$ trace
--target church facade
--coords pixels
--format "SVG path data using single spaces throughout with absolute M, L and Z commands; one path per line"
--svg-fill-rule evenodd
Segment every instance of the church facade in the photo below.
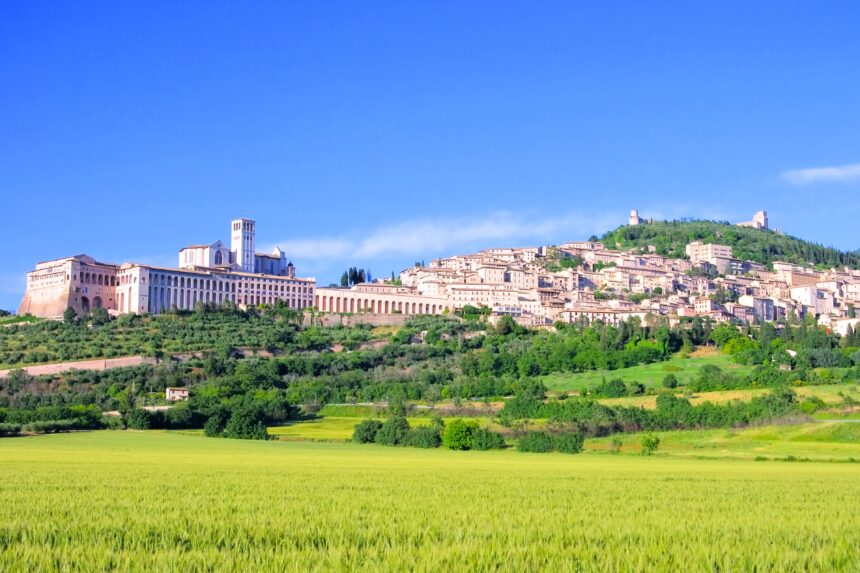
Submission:
M 230 248 L 219 241 L 206 245 L 192 245 L 180 249 L 178 269 L 133 263 L 115 264 L 100 262 L 84 254 L 39 263 L 27 276 L 27 289 L 17 313 L 50 318 L 60 317 L 69 306 L 79 315 L 86 315 L 96 308 L 104 308 L 113 314 L 138 313 L 158 314 L 172 309 L 191 310 L 199 303 L 223 304 L 228 301 L 240 306 L 272 304 L 281 299 L 290 308 L 300 309 L 313 306 L 316 279 L 295 277 L 295 267 L 277 247 L 271 254 L 255 253 L 255 221 L 243 218 L 232 221 Z

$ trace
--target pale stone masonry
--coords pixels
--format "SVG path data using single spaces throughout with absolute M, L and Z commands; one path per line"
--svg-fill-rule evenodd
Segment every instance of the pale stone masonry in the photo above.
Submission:
M 401 271 L 397 285 L 382 281 L 345 288 L 316 288 L 315 279 L 296 278 L 294 267 L 279 248 L 270 254 L 253 253 L 255 224 L 251 219 L 233 220 L 230 248 L 220 242 L 188 246 L 179 251 L 179 269 L 127 263 L 120 265 L 102 263 L 83 255 L 39 263 L 28 276 L 28 288 L 18 312 L 58 318 L 69 305 L 80 315 L 102 306 L 113 313 L 160 313 L 172 308 L 193 309 L 198 302 L 221 304 L 229 300 L 241 307 L 283 301 L 292 309 L 312 309 L 324 313 L 407 315 L 452 313 L 467 306 L 487 307 L 494 317 L 508 315 L 526 326 L 547 326 L 555 322 L 600 321 L 614 324 L 635 317 L 648 321 L 663 315 L 673 322 L 685 317 L 702 316 L 718 321 L 758 322 L 813 315 L 823 324 L 845 330 L 854 319 L 854 306 L 860 306 L 860 271 L 836 268 L 823 271 L 778 261 L 769 270 L 763 265 L 734 258 L 731 246 L 693 242 L 686 247 L 687 259 L 672 259 L 654 253 L 611 250 L 598 241 L 576 241 L 553 246 L 487 249 L 476 253 L 433 259 L 428 266 L 416 266 Z M 766 229 L 766 214 L 760 211 L 753 220 Z M 636 224 L 648 225 L 635 211 Z
M 37 264 L 35 270 L 28 273 L 26 291 L 17 313 L 58 319 L 69 306 L 79 315 L 85 315 L 97 308 L 104 308 L 113 314 L 158 314 L 172 309 L 191 310 L 199 303 L 222 304 L 229 301 L 240 306 L 274 303 L 281 299 L 289 308 L 302 309 L 312 306 L 316 283 L 314 278 L 296 278 L 294 266 L 278 248 L 270 255 L 256 253 L 248 254 L 254 246 L 255 221 L 240 218 L 232 223 L 233 239 L 229 250 L 220 241 L 207 245 L 193 245 L 179 250 L 179 269 L 132 263 L 115 264 L 99 262 L 84 254 Z
M 758 229 L 769 229 L 769 224 L 768 217 L 766 211 L 762 210 L 755 213 L 752 221 L 742 222 L 737 223 L 737 226 L 757 228 Z

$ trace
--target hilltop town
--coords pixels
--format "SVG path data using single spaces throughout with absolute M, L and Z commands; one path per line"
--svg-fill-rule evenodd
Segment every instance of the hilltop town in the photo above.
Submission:
M 557 322 L 600 321 L 613 325 L 633 317 L 666 316 L 673 322 L 692 316 L 709 317 L 718 322 L 734 321 L 752 323 L 811 315 L 842 334 L 857 325 L 853 306 L 860 301 L 860 271 L 846 268 L 817 269 L 812 266 L 775 261 L 767 265 L 734 257 L 732 246 L 694 240 L 686 245 L 684 259 L 657 254 L 653 246 L 642 252 L 606 248 L 602 242 L 591 240 L 548 246 L 486 249 L 477 253 L 440 258 L 402 271 L 396 285 L 384 283 L 360 284 L 348 289 L 318 287 L 315 299 L 320 310 L 335 312 L 379 312 L 380 301 L 384 312 L 411 312 L 418 305 L 430 303 L 446 308 L 485 307 L 492 317 L 509 315 L 522 325 L 541 326 Z M 770 228 L 766 212 L 760 211 L 750 220 L 736 225 L 766 231 Z M 633 209 L 628 220 L 628 226 L 647 225 Z
M 311 309 L 323 313 L 364 313 L 380 315 L 444 314 L 472 309 L 488 315 L 491 321 L 509 315 L 522 325 L 534 327 L 585 321 L 617 324 L 635 316 L 642 320 L 664 315 L 673 323 L 695 315 L 719 321 L 754 323 L 814 315 L 818 322 L 842 334 L 857 327 L 854 307 L 860 300 L 860 271 L 842 266 L 823 269 L 818 265 L 773 260 L 767 264 L 735 257 L 732 245 L 696 240 L 685 243 L 683 256 L 662 255 L 650 244 L 634 249 L 609 248 L 596 238 L 548 246 L 486 249 L 476 253 L 439 258 L 404 270 L 395 278 L 345 287 L 318 287 L 314 278 L 296 278 L 294 267 L 279 248 L 271 254 L 255 253 L 255 221 L 240 218 L 232 223 L 232 246 L 216 243 L 188 246 L 179 251 L 179 267 L 174 269 L 129 263 L 118 265 L 102 263 L 84 255 L 40 263 L 28 276 L 28 288 L 18 312 L 57 318 L 69 307 L 81 316 L 100 306 L 112 314 L 157 314 L 174 310 L 191 310 L 199 304 L 271 305 L 279 301 L 292 309 Z M 776 240 L 765 211 L 736 226 L 768 233 L 766 240 Z M 627 230 L 651 224 L 634 210 L 629 214 Z

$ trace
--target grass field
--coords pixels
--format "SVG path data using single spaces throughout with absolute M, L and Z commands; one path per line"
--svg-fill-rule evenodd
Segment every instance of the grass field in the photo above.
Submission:
M 800 425 L 776 425 L 739 429 L 723 429 L 688 431 L 660 432 L 654 434 L 660 437 L 660 455 L 668 457 L 693 458 L 736 459 L 753 460 L 760 457 L 769 460 L 783 460 L 790 456 L 803 460 L 844 462 L 853 461 L 860 462 L 860 423 L 842 422 L 814 422 Z M 617 435 L 622 441 L 621 454 L 639 454 L 641 434 Z M 594 452 L 608 452 L 612 438 L 600 438 L 585 442 L 587 450 Z
M 832 420 L 851 421 L 855 420 L 860 421 L 860 412 L 855 408 L 851 409 L 841 410 L 824 410 L 817 412 L 812 415 L 814 419 L 826 421 L 827 420 Z
M 791 388 L 797 395 L 798 400 L 813 396 L 820 398 L 827 404 L 839 404 L 842 400 L 841 393 L 852 397 L 860 401 L 860 393 L 857 386 L 852 384 L 841 384 L 839 385 L 827 385 L 796 387 Z M 736 400 L 748 401 L 757 396 L 761 396 L 770 392 L 768 388 L 733 390 L 695 393 L 689 396 L 691 404 L 700 404 L 704 402 L 724 403 Z M 644 407 L 650 409 L 656 408 L 656 396 L 635 396 L 616 398 L 600 399 L 599 402 L 608 405 L 616 405 L 632 407 Z M 675 394 L 680 397 L 685 395 L 681 393 Z
M 356 425 L 363 419 L 359 417 L 343 417 L 327 416 L 309 420 L 297 422 L 282 426 L 269 427 L 268 430 L 270 434 L 279 438 L 301 440 L 320 441 L 345 441 L 351 439 Z M 409 418 L 410 426 L 430 425 L 431 419 L 426 417 L 419 418 Z
M 750 372 L 752 367 L 735 364 L 729 356 L 710 349 L 702 349 L 686 358 L 674 357 L 667 361 L 615 370 L 599 370 L 576 373 L 556 373 L 539 377 L 549 390 L 557 392 L 578 391 L 584 387 L 592 388 L 598 385 L 604 380 L 621 379 L 626 382 L 638 382 L 648 387 L 659 387 L 667 374 L 674 374 L 681 384 L 685 384 L 692 379 L 703 365 L 712 364 L 738 375 L 744 375 Z
M 788 456 L 819 461 L 860 461 L 860 423 L 852 423 L 850 417 L 843 417 L 836 421 L 823 421 L 790 425 L 775 425 L 749 428 L 662 432 L 655 433 L 661 438 L 660 456 L 667 457 L 734 458 L 752 460 L 759 456 L 778 461 Z M 350 440 L 355 426 L 361 418 L 343 417 L 325 417 L 284 426 L 269 427 L 269 433 L 278 439 L 288 441 L 346 442 Z M 615 436 L 623 441 L 622 454 L 639 454 L 641 434 L 622 435 Z M 586 451 L 598 453 L 607 452 L 612 438 L 586 440 Z M 506 430 L 489 418 L 475 418 L 481 425 L 500 432 Z M 429 425 L 429 418 L 409 418 L 411 426 Z M 531 420 L 528 425 L 533 429 L 545 427 L 547 420 Z
M 659 571 L 856 571 L 860 566 L 860 464 L 786 463 L 680 459 L 586 453 L 577 456 L 391 448 L 337 444 L 230 441 L 159 432 L 94 432 L 0 440 L 0 571 L 348 571 L 560 571 L 564 570 Z
M 355 426 L 362 421 L 363 417 L 341 416 L 326 416 L 308 420 L 298 421 L 282 426 L 268 427 L 269 434 L 279 439 L 294 441 L 346 441 L 351 440 Z M 407 418 L 411 427 L 430 425 L 432 418 L 425 416 Z M 469 418 L 477 421 L 483 426 L 487 426 L 497 429 L 497 427 L 490 418 Z

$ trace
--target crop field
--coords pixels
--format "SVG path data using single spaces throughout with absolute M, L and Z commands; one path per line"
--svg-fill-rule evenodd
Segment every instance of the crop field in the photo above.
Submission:
M 149 432 L 92 432 L 0 440 L 0 570 L 5 571 L 340 571 L 535 571 L 539 570 L 668 571 L 856 571 L 860 566 L 860 464 L 757 462 L 588 453 L 575 456 L 501 452 L 459 452 L 327 443 L 245 442 L 153 431 Z
M 327 416 L 304 421 L 299 421 L 286 425 L 267 428 L 271 435 L 284 439 L 299 439 L 312 441 L 317 440 L 330 441 L 346 441 L 351 439 L 356 425 L 361 422 L 362 418 L 356 417 L 343 417 Z M 430 424 L 431 419 L 426 417 L 409 418 L 409 422 L 412 427 Z
M 578 391 L 584 387 L 592 388 L 607 380 L 619 378 L 625 382 L 638 382 L 648 387 L 660 387 L 665 376 L 670 373 L 675 375 L 681 385 L 685 384 L 695 376 L 700 368 L 707 364 L 715 365 L 737 375 L 745 375 L 751 371 L 752 367 L 735 364 L 729 355 L 703 349 L 685 358 L 674 357 L 666 361 L 614 370 L 596 370 L 576 373 L 566 372 L 545 375 L 540 378 L 549 390 L 560 392 Z
M 841 403 L 843 399 L 840 393 L 860 401 L 860 392 L 855 384 L 840 384 L 838 385 L 824 385 L 797 387 L 792 388 L 799 400 L 810 397 L 817 397 L 830 406 Z M 718 403 L 724 403 L 736 400 L 748 401 L 755 397 L 765 395 L 771 391 L 767 388 L 732 390 L 694 393 L 688 396 L 680 392 L 675 394 L 679 397 L 687 397 L 693 405 L 705 402 Z M 656 395 L 649 396 L 634 396 L 615 398 L 599 399 L 600 402 L 607 405 L 635 407 L 656 408 Z
M 662 456 L 684 458 L 737 459 L 768 461 L 784 461 L 791 458 L 801 461 L 855 462 L 860 468 L 860 423 L 830 421 L 795 425 L 775 425 L 738 429 L 723 429 L 659 432 L 655 434 L 661 439 L 659 449 Z M 622 442 L 619 454 L 639 454 L 641 434 L 617 435 Z M 601 438 L 586 441 L 586 449 L 593 452 L 605 452 L 609 450 L 612 438 Z
M 269 434 L 279 439 L 289 441 L 347 441 L 351 440 L 356 425 L 362 421 L 363 417 L 339 416 L 326 416 L 307 420 L 298 421 L 286 425 L 270 427 L 268 429 Z M 408 421 L 411 427 L 424 426 L 431 424 L 431 418 L 426 416 L 409 417 Z M 469 418 L 477 421 L 483 426 L 498 430 L 499 426 L 493 423 L 490 418 Z M 533 426 L 540 425 L 541 421 L 537 421 Z

